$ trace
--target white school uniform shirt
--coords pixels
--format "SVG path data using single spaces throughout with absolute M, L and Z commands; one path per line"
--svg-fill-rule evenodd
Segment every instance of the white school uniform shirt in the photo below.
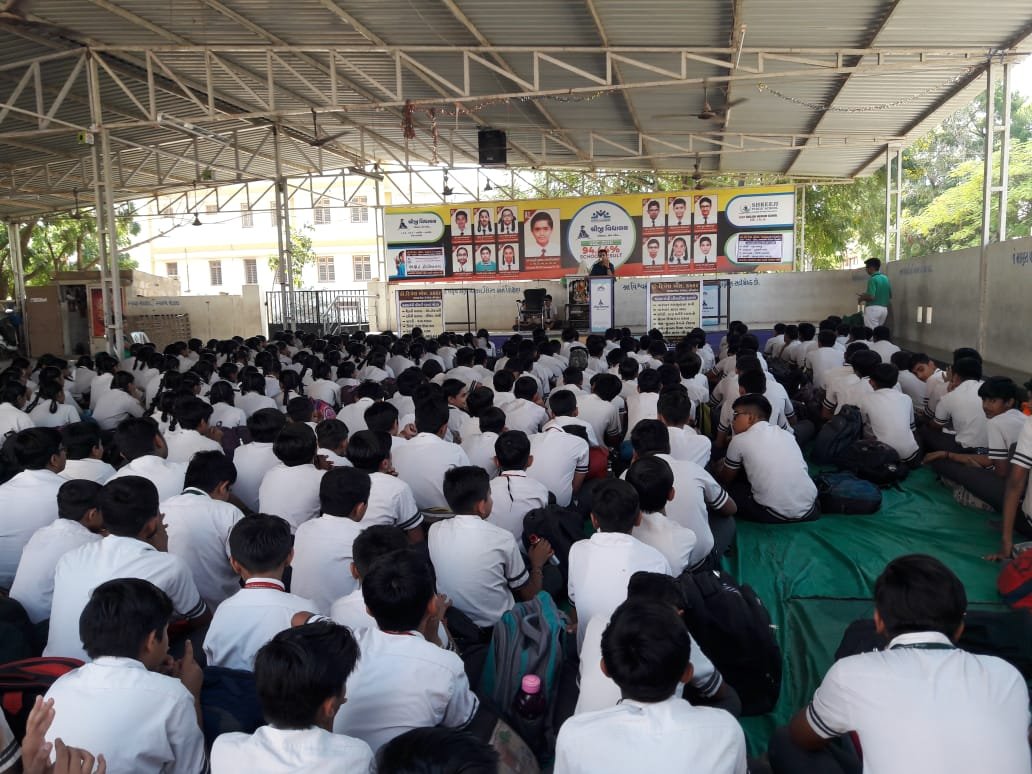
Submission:
M 332 463 L 334 468 L 347 467 L 353 467 L 352 463 L 345 457 L 339 455 L 335 452 L 329 449 L 323 447 L 319 447 L 316 452 L 317 456 L 324 457 L 328 462 Z
M 585 393 L 577 396 L 578 418 L 591 425 L 598 441 L 604 443 L 607 435 L 617 436 L 621 432 L 621 427 L 618 408 L 614 403 L 604 400 L 594 393 Z
M 573 495 L 572 483 L 576 473 L 587 473 L 589 465 L 589 447 L 587 442 L 583 439 L 557 428 L 551 428 L 530 437 L 533 461 L 527 471 L 528 475 L 541 483 L 555 496 L 557 504 L 565 507 L 569 505 Z
M 862 399 L 859 407 L 866 431 L 877 440 L 895 449 L 901 460 L 907 460 L 916 455 L 920 449 L 914 434 L 915 424 L 912 401 L 904 394 L 890 389 L 873 390 Z
M 329 608 L 329 616 L 334 622 L 348 627 L 354 633 L 363 628 L 377 628 L 375 621 L 367 610 L 360 583 L 350 593 L 335 600 Z
M 415 413 L 415 409 L 414 401 L 412 397 L 398 393 L 387 401 L 393 405 L 398 409 L 399 417 Z M 340 418 L 339 413 L 337 418 Z
M 596 616 L 609 616 L 627 597 L 627 588 L 630 577 L 637 571 L 649 571 L 672 575 L 672 568 L 661 552 L 628 534 L 611 532 L 597 532 L 588 539 L 575 542 L 569 551 L 568 593 L 570 601 L 576 606 L 578 620 L 589 621 Z M 584 640 L 584 630 L 578 629 L 578 652 Z
M 512 402 L 516 399 L 513 391 L 504 392 L 495 390 L 493 400 L 493 405 L 504 410 L 504 406 Z
M 579 675 L 579 693 L 574 715 L 601 710 L 618 705 L 622 698 L 620 689 L 614 681 L 602 672 L 600 664 L 602 657 L 601 642 L 602 636 L 610 621 L 610 616 L 598 616 L 587 622 L 584 643 L 580 654 Z M 724 683 L 723 677 L 689 634 L 691 645 L 690 661 L 693 667 L 693 674 L 690 684 L 704 697 L 713 697 Z M 674 693 L 680 696 L 682 683 Z
M 444 474 L 453 467 L 470 465 L 469 460 L 466 454 L 458 444 L 450 443 L 431 433 L 421 432 L 393 451 L 392 460 L 399 477 L 411 487 L 417 505 L 420 509 L 439 508 L 447 508 L 448 506 L 443 494 L 443 482 Z
M 0 442 L 8 435 L 26 429 L 35 427 L 35 424 L 28 414 L 11 403 L 0 403 Z
M 837 413 L 840 406 L 845 405 L 843 401 L 845 393 L 853 386 L 859 383 L 860 379 L 850 365 L 844 365 L 837 368 L 832 368 L 825 372 L 825 396 L 823 400 L 822 407 L 829 411 Z
M 189 569 L 180 557 L 158 550 L 149 544 L 135 538 L 108 535 L 101 540 L 86 544 L 63 555 L 56 565 L 53 600 L 47 645 L 43 655 L 88 659 L 79 636 L 79 618 L 94 589 L 106 581 L 121 578 L 137 578 L 149 581 L 164 591 L 171 599 L 175 614 L 185 618 L 200 617 L 206 609 Z
M 266 473 L 279 464 L 279 460 L 275 456 L 273 449 L 273 443 L 252 441 L 237 448 L 234 452 L 233 461 L 237 471 L 237 479 L 232 486 L 233 493 L 252 511 L 258 511 L 258 494 L 261 483 Z
M 130 417 L 142 417 L 144 413 L 143 407 L 137 399 L 123 390 L 117 389 L 106 389 L 98 400 L 93 412 L 93 418 L 103 430 L 114 430 L 123 419 Z
M 561 429 L 572 426 L 583 428 L 588 440 L 589 447 L 594 448 L 600 447 L 601 445 L 592 425 L 579 417 L 559 416 L 551 419 L 543 425 L 543 430 L 547 430 L 554 427 Z
M 531 401 L 521 398 L 517 398 L 501 408 L 506 416 L 506 427 L 510 430 L 521 430 L 529 436 L 539 432 L 548 419 L 547 411 L 541 406 Z
M 649 703 L 626 700 L 613 707 L 570 717 L 560 729 L 556 747 L 555 774 L 596 774 L 600 772 L 657 772 L 696 771 L 708 774 L 747 774 L 745 735 L 735 718 L 723 710 L 707 707 L 696 707 L 675 695 L 661 702 Z
M 965 380 L 947 394 L 939 401 L 935 410 L 935 421 L 943 425 L 951 423 L 957 443 L 966 448 L 983 449 L 988 446 L 988 438 L 987 421 L 978 392 L 982 382 L 978 380 Z
M 642 512 L 641 523 L 632 529 L 631 535 L 643 543 L 656 549 L 665 557 L 676 576 L 685 569 L 697 563 L 693 556 L 697 542 L 697 538 L 694 531 L 679 524 L 662 513 Z
M 1015 445 L 1026 423 L 1027 417 L 1020 411 L 1016 409 L 1011 409 L 995 417 L 988 419 L 987 425 L 988 449 L 988 456 L 994 460 L 1009 460 L 1011 446 Z
M 109 372 L 96 375 L 91 381 L 90 394 L 90 409 L 95 412 L 100 397 L 109 390 L 114 374 Z
M 893 354 L 900 351 L 900 347 L 887 340 L 881 340 L 868 342 L 869 349 L 878 353 L 881 357 L 883 363 L 889 363 Z
M 236 732 L 220 734 L 216 739 L 211 750 L 211 774 L 236 774 L 241 771 L 255 774 L 293 774 L 297 772 L 368 772 L 373 762 L 373 752 L 364 741 L 313 726 L 305 729 L 281 729 L 266 724 L 250 734 Z
M 486 433 L 478 433 L 467 438 L 466 434 L 462 435 L 463 441 L 461 445 L 472 465 L 482 467 L 492 479 L 498 475 L 499 469 L 494 460 L 495 454 L 495 444 L 498 438 L 498 433 L 488 432 Z
M 919 415 L 923 414 L 927 397 L 928 388 L 926 383 L 921 380 L 908 370 L 899 370 L 898 384 L 902 392 L 908 396 L 912 401 L 914 407 L 915 415 Z
M 299 612 L 321 613 L 320 609 L 310 600 L 285 591 L 282 581 L 271 578 L 251 578 L 232 596 L 225 600 L 214 614 L 203 644 L 208 666 L 253 671 L 257 651 L 280 632 L 291 627 L 292 617 Z
M 693 462 L 701 467 L 706 467 L 709 463 L 712 451 L 712 441 L 707 437 L 700 434 L 693 428 L 687 425 L 683 427 L 668 426 L 668 430 L 671 450 L 669 455 L 676 460 L 684 460 Z
M 238 577 L 229 564 L 229 533 L 244 514 L 232 503 L 214 499 L 201 489 L 189 487 L 180 494 L 161 502 L 161 507 L 168 535 L 168 552 L 181 558 L 189 568 L 202 598 L 212 611 L 239 589 Z
M 833 369 L 843 366 L 843 353 L 835 347 L 819 347 L 807 354 L 805 362 L 805 368 L 812 373 L 814 388 L 826 389 L 827 374 Z
M 50 412 L 51 400 L 41 400 L 33 410 L 29 413 L 29 417 L 36 427 L 57 428 L 80 421 L 79 412 L 73 407 L 66 404 L 59 404 L 54 412 Z
M 627 407 L 628 425 L 624 440 L 630 440 L 631 434 L 637 423 L 643 419 L 658 419 L 658 406 L 659 392 L 639 393 L 634 394 L 627 399 Z
M 366 410 L 376 402 L 372 398 L 364 397 L 357 400 L 353 403 L 343 407 L 337 415 L 337 418 L 345 424 L 349 431 L 349 435 L 353 435 L 357 432 L 368 429 L 364 416 Z
M 419 632 L 387 633 L 373 627 L 357 632 L 361 658 L 347 681 L 347 702 L 342 705 L 334 720 L 334 731 L 366 741 L 375 754 L 385 743 L 414 728 L 434 727 L 463 728 L 471 721 L 479 706 L 478 700 L 470 689 L 462 660 L 457 654 L 427 642 Z
M 396 526 L 408 530 L 423 524 L 423 517 L 418 507 L 411 487 L 403 480 L 396 476 L 377 471 L 370 474 L 371 489 L 366 512 L 362 520 L 363 529 L 376 525 Z
M 213 439 L 203 435 L 194 429 L 181 428 L 164 435 L 168 451 L 167 459 L 171 462 L 189 463 L 195 454 L 202 451 L 213 451 L 224 452 L 221 444 Z
M 130 476 L 140 476 L 148 479 L 154 483 L 158 491 L 159 501 L 163 501 L 182 492 L 187 464 L 170 462 L 166 459 L 153 455 L 144 455 L 131 461 L 118 470 L 109 480 Z
M 1016 443 L 1014 452 L 1011 458 L 1011 464 L 1027 470 L 1032 468 L 1032 417 L 1026 417 L 1025 421 Z M 1029 475 L 1024 498 L 1022 505 L 1022 509 L 1027 521 L 1032 525 L 1032 475 Z
M 769 423 L 789 432 L 794 433 L 787 417 L 794 415 L 794 407 L 782 385 L 772 378 L 768 378 L 766 384 L 764 395 L 767 399 L 771 407 L 771 415 Z M 731 435 L 733 431 L 734 403 L 738 396 L 737 374 L 735 380 L 736 393 L 723 402 L 719 415 L 717 427 L 719 431 Z M 791 413 L 787 413 L 791 408 Z
M 937 369 L 926 382 L 926 399 L 924 411 L 926 416 L 934 418 L 938 404 L 941 400 L 948 392 L 948 383 L 946 380 L 946 374 L 941 369 Z
M 76 397 L 80 397 L 90 391 L 92 382 L 96 375 L 94 371 L 84 366 L 77 366 L 73 372 L 72 385 L 72 392 Z
M 456 608 L 464 612 L 480 627 L 493 626 L 515 603 L 510 589 L 517 589 L 529 581 L 529 573 L 514 537 L 509 531 L 483 520 L 477 515 L 458 514 L 453 517 L 434 524 L 430 527 L 427 540 L 430 556 L 436 572 L 438 590 L 450 597 Z
M 317 379 L 306 390 L 309 397 L 314 400 L 318 399 L 323 401 L 331 406 L 336 406 L 340 405 L 340 386 L 334 382 L 326 379 Z
M 13 583 L 10 588 L 10 596 L 21 604 L 33 625 L 50 617 L 54 586 L 55 567 L 58 560 L 66 553 L 88 543 L 100 540 L 101 536 L 91 532 L 77 520 L 58 518 L 50 524 L 37 530 L 29 540 L 22 552 Z
M 808 472 L 806 463 L 793 435 L 760 420 L 743 433 L 735 434 L 729 445 L 724 463 L 730 469 L 744 469 L 750 483 L 753 500 L 787 520 L 805 517 L 812 510 L 817 494 L 816 487 Z
M 945 774 L 965 774 L 969 772 L 1029 772 L 1030 766 L 1028 731 L 1030 720 L 1027 686 L 1015 667 L 998 658 L 970 653 L 952 646 L 948 638 L 936 631 L 902 634 L 890 641 L 888 649 L 843 658 L 833 664 L 817 689 L 805 713 L 811 727 L 820 737 L 829 738 L 855 731 L 863 748 L 865 772 L 941 772 Z
M 101 484 L 106 483 L 116 472 L 112 466 L 103 460 L 87 457 L 79 460 L 67 460 L 64 469 L 57 475 L 66 480 L 73 480 L 80 479 L 92 481 Z
M 523 535 L 523 520 L 525 515 L 533 509 L 545 507 L 548 503 L 548 490 L 543 484 L 527 475 L 525 470 L 507 470 L 491 481 L 490 489 L 492 500 L 492 510 L 486 521 L 510 532 L 519 544 Z
M 83 748 L 96 755 L 104 754 L 110 772 L 161 772 L 171 774 L 194 774 L 207 769 L 204 738 L 197 721 L 194 697 L 180 680 L 148 670 L 141 661 L 129 658 L 104 656 L 59 677 L 46 693 L 46 699 L 53 699 L 55 707 L 60 708 L 44 738 L 50 743 L 59 738 L 68 745 Z
M 16 572 L 23 549 L 36 531 L 54 522 L 58 517 L 57 493 L 66 480 L 47 469 L 35 470 L 26 470 L 16 475 L 0 487 L 0 502 L 3 516 L 0 520 L 0 588 L 10 588 Z
M 280 516 L 289 522 L 293 533 L 304 522 L 319 515 L 321 508 L 319 493 L 322 478 L 326 472 L 309 463 L 290 467 L 281 462 L 266 473 L 259 488 L 258 496 L 260 512 Z
M 763 353 L 766 357 L 776 356 L 780 351 L 784 344 L 784 334 L 777 334 L 768 338 L 764 346 Z
M 224 402 L 221 402 L 213 405 L 213 412 L 209 420 L 209 425 L 227 428 L 234 428 L 246 426 L 246 422 L 247 416 L 246 412 L 242 409 Z M 234 401 L 239 400 L 238 396 Z
M 256 411 L 267 408 L 279 409 L 275 399 L 271 396 L 261 394 L 257 392 L 248 392 L 234 398 L 234 402 L 238 408 L 244 411 L 246 417 L 250 418 Z
M 781 359 L 791 364 L 800 365 L 802 361 L 800 359 L 803 353 L 804 342 L 797 339 L 787 344 L 777 356 Z
M 317 518 L 307 521 L 298 528 L 294 543 L 294 557 L 292 561 L 291 589 L 293 593 L 313 601 L 320 611 L 328 611 L 335 600 L 348 594 L 359 586 L 351 574 L 352 550 L 353 542 L 367 525 L 363 521 L 357 522 L 349 518 L 323 514 Z

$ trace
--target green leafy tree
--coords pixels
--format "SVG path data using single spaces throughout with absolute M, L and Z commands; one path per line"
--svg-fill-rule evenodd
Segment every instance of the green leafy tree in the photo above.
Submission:
M 291 255 L 292 273 L 290 280 L 296 288 L 302 286 L 302 273 L 305 266 L 314 264 L 316 259 L 311 234 L 314 228 L 310 225 L 306 225 L 298 229 L 291 229 L 289 250 Z M 276 282 L 283 285 L 286 279 L 286 267 L 280 267 L 280 255 L 274 255 L 269 258 L 269 265 L 276 275 Z

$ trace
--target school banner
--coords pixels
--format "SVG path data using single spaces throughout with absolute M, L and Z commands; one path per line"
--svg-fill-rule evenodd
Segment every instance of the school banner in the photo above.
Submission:
M 603 333 L 614 326 L 614 290 L 615 280 L 611 277 L 596 276 L 588 278 L 589 292 L 589 330 L 593 333 Z
M 392 281 L 408 279 L 465 281 L 519 279 L 557 279 L 572 273 L 587 273 L 597 259 L 599 249 L 605 248 L 618 276 L 654 276 L 792 270 L 794 261 L 795 192 L 791 185 L 579 198 L 457 204 L 385 208 L 385 235 Z
M 671 281 L 651 280 L 649 284 L 647 298 L 647 327 L 659 329 L 666 335 L 680 337 L 701 324 L 702 293 L 702 282 L 698 280 L 675 280 Z
M 397 289 L 397 316 L 399 333 L 408 333 L 415 327 L 420 327 L 428 335 L 441 333 L 445 330 L 444 319 L 444 306 L 443 291 L 439 289 Z

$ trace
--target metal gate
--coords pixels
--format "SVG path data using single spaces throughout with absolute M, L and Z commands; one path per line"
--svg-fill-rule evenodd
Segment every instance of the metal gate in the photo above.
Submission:
M 297 332 L 314 333 L 320 336 L 328 336 L 361 330 L 369 330 L 370 310 L 375 298 L 365 291 L 341 290 L 295 290 L 293 294 L 296 312 L 292 327 Z M 266 292 L 266 302 L 270 335 L 287 327 L 283 292 Z

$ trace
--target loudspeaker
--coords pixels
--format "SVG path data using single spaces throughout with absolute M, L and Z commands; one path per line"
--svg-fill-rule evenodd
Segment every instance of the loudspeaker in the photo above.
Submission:
M 478 143 L 479 165 L 486 167 L 504 167 L 507 162 L 507 139 L 506 132 L 502 130 L 485 130 L 478 130 Z

